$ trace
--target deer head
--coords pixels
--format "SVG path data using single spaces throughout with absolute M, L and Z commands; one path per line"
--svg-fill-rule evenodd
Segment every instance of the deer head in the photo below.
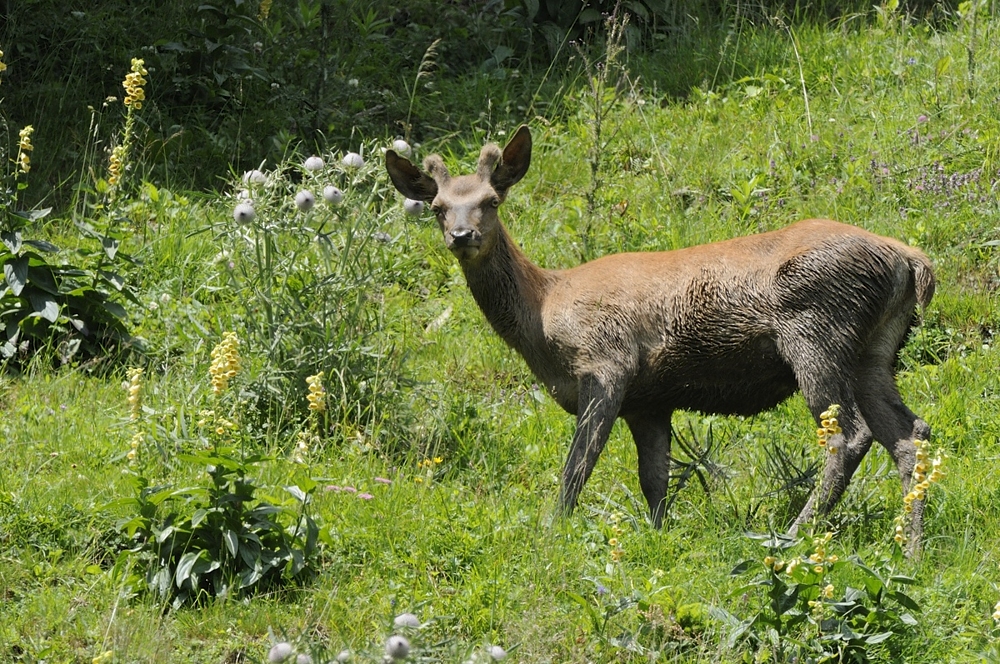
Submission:
M 386 152 L 386 168 L 395 187 L 407 198 L 428 202 L 436 217 L 448 248 L 462 263 L 478 260 L 487 255 L 496 244 L 500 228 L 497 210 L 505 198 L 508 190 L 523 177 L 529 168 L 531 155 L 531 137 L 527 126 L 521 126 L 502 152 L 496 145 L 488 144 L 482 148 L 475 174 L 451 177 L 440 155 L 431 155 L 424 160 L 424 171 L 419 170 L 410 161 L 391 150 Z

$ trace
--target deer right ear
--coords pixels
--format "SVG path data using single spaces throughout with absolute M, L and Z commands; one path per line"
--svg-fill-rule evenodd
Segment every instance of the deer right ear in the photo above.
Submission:
M 391 180 L 398 191 L 408 198 L 428 202 L 432 201 L 436 195 L 438 188 L 436 183 L 432 178 L 415 167 L 410 161 L 389 149 L 386 153 L 386 168 Z

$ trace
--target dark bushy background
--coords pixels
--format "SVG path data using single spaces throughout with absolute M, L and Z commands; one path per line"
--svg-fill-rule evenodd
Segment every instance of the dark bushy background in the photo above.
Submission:
M 81 182 L 81 168 L 99 171 L 106 162 L 104 135 L 118 124 L 100 113 L 118 112 L 120 104 L 103 105 L 107 96 L 122 97 L 121 83 L 132 57 L 143 57 L 150 72 L 143 142 L 146 177 L 171 188 L 214 188 L 232 167 L 245 170 L 297 148 L 304 152 L 356 146 L 360 137 L 403 135 L 414 140 L 467 130 L 478 123 L 513 124 L 539 113 L 553 118 L 577 49 L 570 40 L 590 46 L 600 37 L 602 19 L 616 4 L 608 0 L 412 0 L 406 3 L 375 0 L 81 0 L 0 0 L 0 45 L 8 65 L 1 90 L 5 112 L 14 127 L 34 124 L 36 148 L 30 198 L 46 198 L 62 183 Z M 724 0 L 622 0 L 621 9 L 630 14 L 629 47 L 655 53 L 642 77 L 662 93 L 680 95 L 718 74 L 721 47 L 737 21 L 767 22 L 772 15 L 823 20 L 861 7 L 831 0 L 771 2 L 745 5 Z M 438 39 L 435 64 L 413 92 L 415 76 L 423 54 Z M 97 136 L 95 159 L 86 160 L 87 136 Z M 724 72 L 742 75 L 743 66 Z

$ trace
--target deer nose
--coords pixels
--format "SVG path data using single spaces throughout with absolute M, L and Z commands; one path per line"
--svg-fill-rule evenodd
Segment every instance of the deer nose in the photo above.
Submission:
M 449 233 L 452 239 L 452 243 L 456 247 L 479 246 L 481 237 L 479 232 L 472 228 L 460 228 L 453 230 Z

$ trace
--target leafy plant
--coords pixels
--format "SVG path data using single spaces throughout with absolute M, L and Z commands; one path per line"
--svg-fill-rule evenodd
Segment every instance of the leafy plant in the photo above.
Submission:
M 294 500 L 276 504 L 255 495 L 263 488 L 250 474 L 256 467 L 270 459 L 263 455 L 240 456 L 234 448 L 224 447 L 209 451 L 179 455 L 177 460 L 204 467 L 212 482 L 207 486 L 173 487 L 151 486 L 145 477 L 135 477 L 136 497 L 129 501 L 137 514 L 118 526 L 136 543 L 127 553 L 136 556 L 144 565 L 147 588 L 164 601 L 171 600 L 175 608 L 206 596 L 239 596 L 291 582 L 303 582 L 317 572 L 320 528 L 307 509 L 317 483 L 306 478 L 284 488 Z
M 749 560 L 738 565 L 731 574 L 741 575 L 756 571 L 758 576 L 748 585 L 737 590 L 740 594 L 762 589 L 765 596 L 762 608 L 748 618 L 741 620 L 720 609 L 712 611 L 729 625 L 729 642 L 731 647 L 741 642 L 749 643 L 756 659 L 748 653 L 743 661 L 810 662 L 870 662 L 878 648 L 892 645 L 894 638 L 911 632 L 918 622 L 913 614 L 921 612 L 920 605 L 902 589 L 916 583 L 915 578 L 897 573 L 900 551 L 871 568 L 855 555 L 843 560 L 827 551 L 833 533 L 809 539 L 750 534 L 770 551 L 763 560 Z M 835 584 L 845 577 L 849 580 L 838 593 Z

